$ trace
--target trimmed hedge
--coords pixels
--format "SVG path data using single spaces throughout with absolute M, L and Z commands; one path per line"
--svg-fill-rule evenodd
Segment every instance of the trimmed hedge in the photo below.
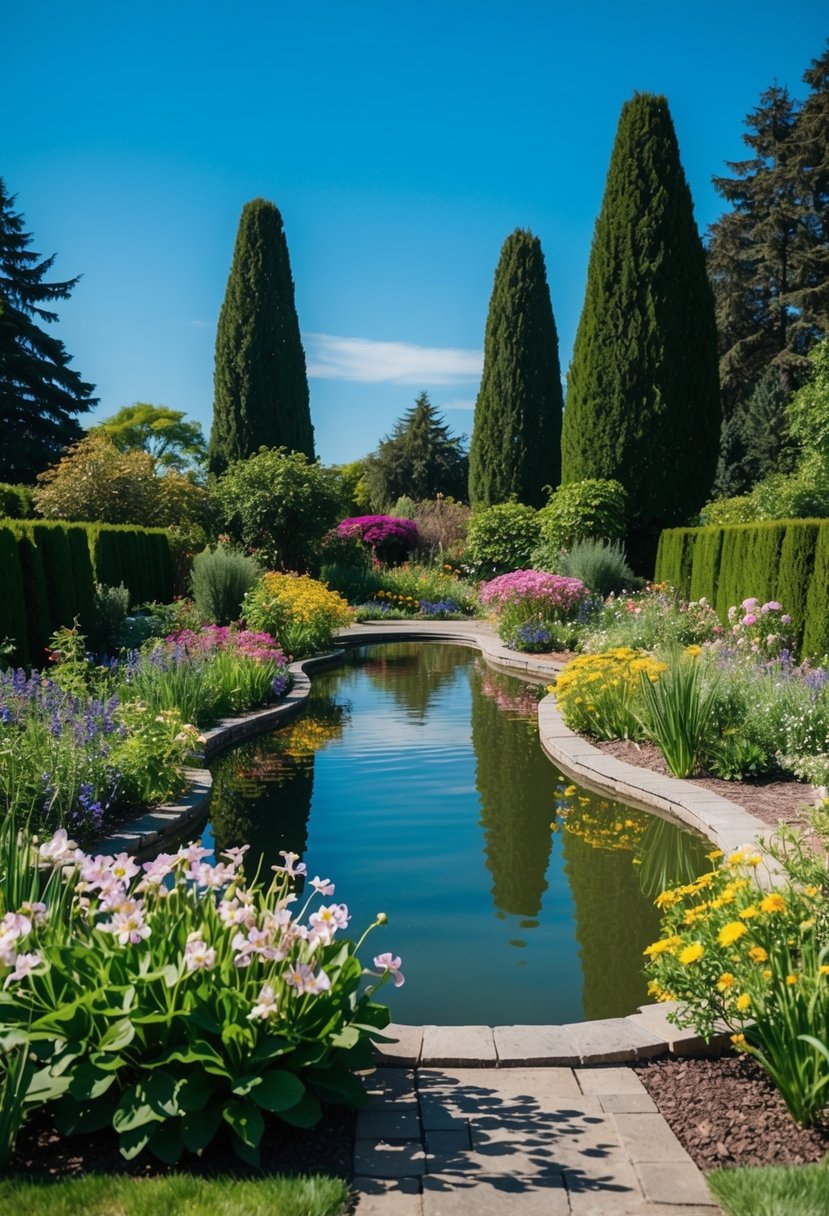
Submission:
M 791 616 L 803 656 L 821 657 L 829 652 L 829 520 L 791 520 L 664 530 L 661 534 L 656 563 L 656 580 L 674 585 L 685 599 L 707 598 L 725 622 L 728 608 L 753 595 L 762 601 L 777 600 Z
M 64 523 L 59 521 L 7 521 L 0 523 L 0 577 L 4 586 L 0 602 L 0 642 L 7 638 L 15 642 L 13 662 L 41 667 L 49 637 L 58 628 L 71 625 L 76 617 L 85 633 L 94 626 L 95 582 L 115 586 L 124 582 L 134 604 L 151 600 L 170 601 L 174 593 L 174 567 L 166 532 L 162 529 L 139 529 L 132 527 Z

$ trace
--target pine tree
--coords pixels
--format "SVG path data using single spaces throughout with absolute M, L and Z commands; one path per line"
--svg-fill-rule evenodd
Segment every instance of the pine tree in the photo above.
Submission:
M 214 378 L 214 414 L 209 446 L 209 469 L 219 475 L 231 462 L 254 455 L 262 447 L 283 447 L 315 458 L 305 361 L 294 298 L 294 287 L 281 215 L 275 205 L 259 197 L 243 207 L 232 264 L 217 329 Z
M 548 487 L 555 489 L 560 481 L 560 442 L 563 401 L 556 329 L 540 241 L 528 231 L 517 229 L 505 240 L 495 274 L 486 327 L 483 374 L 477 399 L 469 460 L 469 495 L 472 506 L 486 506 L 516 498 L 519 502 L 539 508 L 546 500 Z
M 769 366 L 761 377 L 747 403 L 739 403 L 732 415 L 723 421 L 720 444 L 720 454 L 711 498 L 730 497 L 748 493 L 757 482 L 775 472 L 790 472 L 793 468 L 793 446 L 788 434 L 787 407 L 790 397 L 781 384 L 779 374 L 775 366 Z
M 0 482 L 30 483 L 72 443 L 80 439 L 82 432 L 75 415 L 89 409 L 98 400 L 91 396 L 94 386 L 83 381 L 78 372 L 69 367 L 71 359 L 61 342 L 41 329 L 38 322 L 54 323 L 58 314 L 41 307 L 46 302 L 69 297 L 79 278 L 59 282 L 44 281 L 55 260 L 54 256 L 43 259 L 29 249 L 32 237 L 23 230 L 23 216 L 13 211 L 15 196 L 8 195 L 4 181 L 0 177 Z
M 804 379 L 809 351 L 829 330 L 829 48 L 807 70 L 803 78 L 812 91 L 803 104 L 792 98 L 786 89 L 775 85 L 763 92 L 758 105 L 747 117 L 743 140 L 753 155 L 743 161 L 727 163 L 734 176 L 713 178 L 715 186 L 731 208 L 709 229 L 708 264 L 715 295 L 720 342 L 720 373 L 723 407 L 726 419 L 746 404 L 767 368 L 774 365 L 784 391 L 789 395 Z
M 435 498 L 438 494 L 458 498 L 466 494 L 467 464 L 462 437 L 452 437 L 426 392 L 422 392 L 413 405 L 395 425 L 390 435 L 381 440 L 377 451 L 367 459 L 364 479 L 372 502 L 381 510 L 390 506 L 400 497 L 405 496 L 417 501 Z
M 591 478 L 617 479 L 627 490 L 630 516 L 629 552 L 642 570 L 648 567 L 660 528 L 685 522 L 704 503 L 712 482 L 717 459 L 720 419 L 717 371 L 717 338 L 711 289 L 707 279 L 703 249 L 694 220 L 690 192 L 680 162 L 676 137 L 665 97 L 639 93 L 623 106 L 591 252 L 584 304 L 574 346 L 562 432 L 562 475 L 565 483 Z

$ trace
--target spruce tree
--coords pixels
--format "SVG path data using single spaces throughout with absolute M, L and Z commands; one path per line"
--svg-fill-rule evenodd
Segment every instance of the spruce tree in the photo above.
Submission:
M 440 495 L 462 498 L 466 492 L 467 464 L 463 438 L 450 436 L 449 431 L 426 392 L 422 392 L 413 405 L 395 425 L 391 434 L 382 439 L 376 452 L 367 458 L 364 479 L 372 502 L 379 509 L 390 507 L 403 495 L 419 502 Z
M 43 259 L 29 249 L 32 237 L 23 230 L 23 216 L 13 211 L 14 197 L 7 193 L 4 181 L 0 177 L 0 481 L 29 484 L 69 446 L 83 434 L 75 416 L 96 404 L 92 385 L 83 381 L 78 372 L 69 367 L 71 360 L 62 343 L 41 328 L 39 322 L 54 323 L 58 314 L 42 307 L 44 303 L 69 297 L 79 278 L 58 282 L 44 281 L 53 264 L 54 256 Z
M 716 333 L 712 293 L 666 98 L 639 93 L 623 106 L 590 256 L 584 305 L 574 345 L 562 434 L 562 476 L 565 483 L 591 478 L 617 479 L 627 491 L 630 523 L 629 552 L 642 571 L 648 567 L 660 528 L 683 523 L 706 501 L 716 467 L 720 424 Z
M 232 265 L 217 328 L 214 377 L 214 414 L 209 445 L 209 469 L 219 475 L 231 462 L 254 455 L 262 446 L 302 452 L 310 459 L 315 458 L 305 359 L 294 301 L 294 287 L 281 214 L 273 203 L 258 197 L 243 208 L 236 240 Z
M 546 486 L 555 489 L 560 482 L 560 442 L 563 401 L 556 329 L 540 241 L 527 230 L 516 229 L 504 242 L 496 271 L 486 326 L 483 373 L 477 400 L 469 458 L 469 498 L 473 506 L 486 506 L 514 499 L 537 508 L 546 501 Z

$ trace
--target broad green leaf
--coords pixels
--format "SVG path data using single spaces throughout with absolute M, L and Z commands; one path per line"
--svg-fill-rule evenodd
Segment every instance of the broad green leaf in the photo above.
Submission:
M 163 1118 L 147 1102 L 143 1091 L 143 1087 L 139 1084 L 131 1087 L 123 1093 L 113 1116 L 113 1126 L 117 1132 L 124 1133 L 132 1131 L 147 1124 L 158 1122 Z
M 256 1087 L 260 1085 L 262 1080 L 261 1076 L 257 1074 L 245 1075 L 238 1078 L 232 1088 L 232 1092 L 238 1096 L 246 1096 Z
M 101 1100 L 89 1102 L 77 1102 L 67 1094 L 53 1107 L 55 1126 L 62 1135 L 84 1134 L 98 1131 L 111 1126 L 115 1108 L 114 1103 L 108 1100 Z
M 255 1146 L 248 1146 L 238 1135 L 233 1135 L 232 1140 L 234 1152 L 243 1161 L 254 1168 L 259 1169 L 261 1165 L 261 1152 L 258 1144 Z
M 198 1027 L 207 1031 L 208 1033 L 218 1035 L 221 1031 L 221 1024 L 217 1018 L 203 1008 L 192 1010 L 188 1017 L 188 1021 Z
M 242 1142 L 249 1148 L 256 1148 L 260 1141 L 264 1131 L 264 1119 L 258 1107 L 248 1099 L 234 1100 L 225 1104 L 222 1110 L 222 1116 Z
M 284 1111 L 279 1112 L 279 1117 L 293 1126 L 305 1128 L 313 1126 L 319 1122 L 322 1112 L 318 1100 L 310 1094 L 307 1091 L 298 1104 Z
M 177 1078 L 169 1072 L 162 1070 L 157 1070 L 149 1074 L 142 1086 L 144 1097 L 149 1106 L 161 1116 L 174 1117 L 180 1114 L 176 1093 L 178 1082 Z
M 357 1107 L 366 1106 L 367 1096 L 361 1080 L 347 1069 L 335 1066 L 328 1069 L 308 1070 L 305 1078 L 323 1100 L 335 1103 L 345 1103 Z
M 212 1087 L 204 1074 L 190 1071 L 185 1077 L 180 1080 L 176 1094 L 179 1107 L 184 1112 L 193 1113 L 202 1110 L 208 1102 L 213 1092 Z
M 178 1162 L 184 1149 L 181 1126 L 179 1119 L 169 1119 L 162 1124 L 149 1140 L 148 1147 L 154 1155 L 167 1164 L 174 1164 Z
M 201 1155 L 204 1149 L 210 1144 L 222 1122 L 222 1109 L 218 1103 L 211 1103 L 204 1108 L 187 1113 L 181 1121 L 181 1132 L 184 1145 L 189 1152 Z
M 200 1064 L 207 1073 L 231 1079 L 231 1074 L 220 1055 L 209 1044 L 203 1043 L 198 1047 L 173 1048 L 165 1052 L 148 1066 L 153 1068 L 162 1067 L 176 1062 L 186 1064 Z
M 130 1019 L 123 1018 L 112 1023 L 101 1038 L 98 1044 L 98 1049 L 102 1051 L 119 1051 L 130 1044 L 135 1036 L 135 1029 Z
M 130 1160 L 137 1156 L 147 1145 L 153 1133 L 154 1124 L 148 1124 L 123 1132 L 119 1138 L 119 1150 L 125 1159 Z
M 354 1025 L 344 1027 L 331 1041 L 331 1047 L 338 1048 L 348 1049 L 356 1045 L 360 1038 L 360 1032 Z
M 66 1093 L 69 1087 L 71 1078 L 65 1075 L 55 1075 L 50 1067 L 46 1067 L 38 1070 L 34 1073 L 29 1082 L 24 1099 L 27 1105 L 39 1105 L 58 1099 Z
M 69 1092 L 73 1098 L 79 1102 L 90 1101 L 98 1098 L 110 1088 L 115 1078 L 114 1072 L 100 1068 L 90 1062 L 86 1061 L 78 1065 L 74 1071 L 69 1088 Z
M 270 1035 L 257 1045 L 250 1058 L 254 1063 L 264 1063 L 284 1055 L 291 1051 L 295 1046 L 294 1042 L 283 1037 Z
M 296 1074 L 285 1070 L 272 1070 L 262 1076 L 260 1085 L 251 1091 L 251 1099 L 261 1107 L 271 1112 L 280 1113 L 297 1105 L 302 1099 L 306 1092 L 304 1084 Z
M 322 1060 L 328 1050 L 327 1044 L 318 1042 L 302 1043 L 286 1058 L 285 1063 L 291 1070 L 298 1071 L 305 1067 L 317 1064 Z

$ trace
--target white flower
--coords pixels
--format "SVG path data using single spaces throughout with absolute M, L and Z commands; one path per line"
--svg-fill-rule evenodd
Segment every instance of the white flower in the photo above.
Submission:
M 277 998 L 270 984 L 265 983 L 258 994 L 257 1001 L 248 1015 L 248 1020 L 270 1020 L 277 1014 Z
M 208 946 L 197 932 L 189 936 L 185 948 L 184 954 L 185 964 L 188 971 L 205 970 L 211 970 L 216 965 L 216 952 L 214 948 Z
M 15 968 L 12 972 L 6 979 L 4 986 L 5 989 L 13 982 L 27 977 L 42 961 L 41 956 L 37 953 L 23 953 L 18 955 L 15 961 Z

